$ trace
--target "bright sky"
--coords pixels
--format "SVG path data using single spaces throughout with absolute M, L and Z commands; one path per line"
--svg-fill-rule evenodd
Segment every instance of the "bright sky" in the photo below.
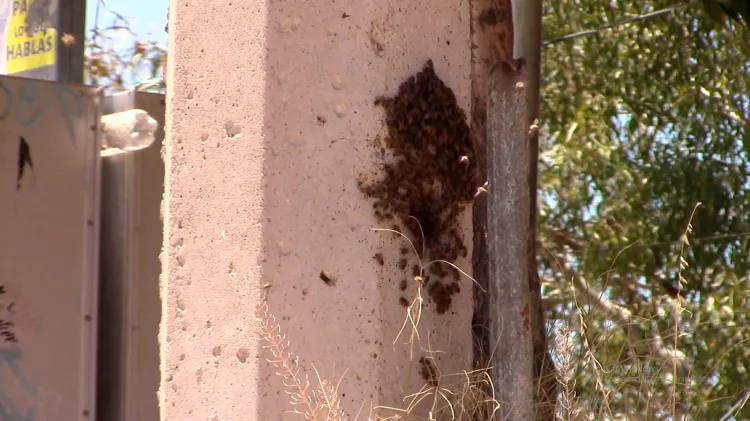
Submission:
M 106 26 L 112 23 L 113 16 L 110 11 L 116 12 L 122 15 L 130 22 L 132 31 L 140 38 L 150 41 L 154 40 L 166 46 L 167 36 L 164 30 L 167 19 L 167 12 L 169 0 L 104 0 L 100 1 L 94 0 L 87 0 L 86 25 L 88 38 L 92 29 L 96 24 L 96 16 L 97 4 L 99 4 L 99 26 Z
M 121 53 L 129 51 L 135 40 L 154 41 L 166 47 L 167 35 L 164 29 L 167 19 L 167 12 L 169 0 L 87 0 L 86 15 L 86 39 L 90 38 L 93 30 L 97 25 L 102 28 L 108 27 L 115 23 L 115 16 L 112 12 L 119 13 L 130 25 L 130 29 L 136 38 L 127 36 L 109 47 Z M 148 69 L 140 69 L 136 73 L 128 72 L 123 74 L 126 83 L 131 86 L 148 78 L 150 74 Z M 116 34 L 110 32 L 109 35 L 113 36 Z

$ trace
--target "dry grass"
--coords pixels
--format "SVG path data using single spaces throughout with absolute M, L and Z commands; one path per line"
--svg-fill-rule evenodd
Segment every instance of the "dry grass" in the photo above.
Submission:
M 442 374 L 433 357 L 427 356 L 438 372 L 434 384 L 426 384 L 417 392 L 404 397 L 405 408 L 373 407 L 367 420 L 374 421 L 397 420 L 439 420 L 482 421 L 491 419 L 499 404 L 491 394 L 494 389 L 488 368 L 452 374 Z M 256 312 L 259 335 L 274 358 L 267 360 L 278 369 L 276 374 L 281 377 L 294 412 L 302 416 L 309 421 L 342 421 L 346 419 L 340 403 L 338 389 L 340 382 L 335 384 L 325 379 L 321 379 L 316 370 L 316 387 L 312 385 L 307 375 L 302 374 L 299 361 L 289 348 L 289 343 L 264 301 Z M 416 293 L 406 310 L 405 319 L 393 343 L 394 348 L 408 327 L 409 339 L 405 344 L 410 346 L 409 359 L 413 361 L 414 347 L 420 343 L 419 329 L 423 308 L 424 271 L 431 265 L 440 263 L 450 265 L 476 284 L 475 279 L 453 263 L 443 260 L 434 260 L 424 264 L 411 240 L 401 232 L 390 229 L 373 228 L 372 231 L 388 231 L 403 237 L 408 243 L 418 262 L 420 270 L 419 275 L 413 277 L 416 287 Z M 425 402 L 430 402 L 430 410 L 427 417 L 417 415 L 415 409 Z M 427 350 L 428 355 L 432 355 L 433 351 Z
M 569 322 L 558 329 L 555 339 L 555 351 L 560 387 L 557 414 L 557 420 L 579 420 L 652 419 L 683 419 L 689 415 L 679 408 L 678 389 L 683 386 L 679 378 L 690 375 L 690 366 L 683 353 L 679 351 L 677 339 L 684 334 L 681 330 L 684 309 L 680 298 L 662 303 L 668 309 L 647 318 L 636 316 L 628 309 L 611 302 L 601 293 L 596 292 L 586 281 L 571 273 L 574 311 Z M 682 238 L 679 259 L 678 278 L 684 283 L 681 273 L 688 265 L 684 258 L 685 248 L 689 246 L 688 237 L 692 231 L 692 214 Z M 668 338 L 662 339 L 657 332 L 647 327 L 658 322 L 670 321 L 669 314 L 673 317 Z M 636 397 L 637 407 L 633 407 L 627 417 L 613 406 L 623 407 L 623 402 Z M 576 396 L 578 380 L 584 380 L 590 383 L 587 389 L 593 392 L 587 396 Z M 610 341 L 618 330 L 627 332 L 624 344 L 613 347 Z M 654 388 L 663 385 L 671 391 L 663 395 L 654 394 Z M 602 314 L 608 324 L 601 325 Z
M 418 392 L 405 396 L 406 407 L 402 408 L 386 407 L 374 407 L 368 417 L 368 421 L 405 420 L 431 420 L 484 421 L 491 419 L 500 404 L 486 392 L 494 390 L 489 373 L 486 369 L 443 375 L 438 369 L 435 384 L 423 386 Z M 299 360 L 289 348 L 289 342 L 265 304 L 258 308 L 256 313 L 261 339 L 266 342 L 265 348 L 274 356 L 267 360 L 279 370 L 275 373 L 282 379 L 285 391 L 289 396 L 293 412 L 303 416 L 306 421 L 346 421 L 347 419 L 342 409 L 338 391 L 340 384 L 321 378 L 316 370 L 316 385 L 312 385 L 307 375 L 302 373 Z M 427 417 L 416 415 L 414 410 L 425 402 L 430 403 L 430 410 Z M 427 357 L 435 364 L 433 357 Z
M 559 417 L 564 420 L 577 420 L 580 413 L 578 406 L 578 401 L 575 395 L 575 381 L 573 370 L 573 340 L 570 330 L 568 326 L 563 326 L 560 330 L 559 334 L 555 337 L 555 349 L 559 351 L 561 356 L 558 368 L 560 388 L 561 392 L 559 398 Z
M 435 372 L 434 381 L 428 381 L 419 391 L 405 396 L 403 408 L 379 406 L 370 410 L 368 421 L 412 420 L 441 421 L 486 421 L 495 419 L 495 414 L 501 404 L 493 395 L 494 387 L 488 368 L 457 373 L 443 374 L 437 364 L 433 351 L 422 347 L 419 327 L 423 309 L 424 269 L 433 263 L 447 263 L 475 282 L 473 278 L 449 262 L 437 260 L 424 264 L 419 260 L 420 274 L 413 279 L 417 286 L 415 295 L 407 309 L 404 322 L 393 344 L 394 348 L 408 326 L 410 355 L 412 362 L 414 346 L 421 346 Z M 557 401 L 556 419 L 560 421 L 607 420 L 622 419 L 622 415 L 612 410 L 610 405 L 621 390 L 607 385 L 606 378 L 616 373 L 611 372 L 612 357 L 600 353 L 606 353 L 604 345 L 607 339 L 590 333 L 588 324 L 594 320 L 584 308 L 591 305 L 590 297 L 577 297 L 574 301 L 576 316 L 554 334 L 554 347 L 560 391 Z M 269 361 L 277 368 L 295 413 L 299 414 L 309 421 L 343 421 L 348 420 L 342 409 L 338 391 L 340 383 L 321 378 L 317 371 L 314 387 L 302 372 L 298 358 L 290 351 L 288 341 L 265 304 L 257 310 L 259 333 L 273 357 Z M 677 359 L 671 358 L 672 365 L 664 365 L 655 371 L 624 376 L 624 382 L 638 384 L 645 390 L 656 382 L 663 381 L 664 372 L 661 368 L 671 371 L 673 381 L 671 401 L 658 404 L 671 406 L 670 415 L 674 417 L 679 415 L 676 402 L 678 382 Z M 587 371 L 585 376 L 593 381 L 596 396 L 576 396 L 576 387 L 581 368 Z M 645 321 L 637 319 L 624 309 L 606 308 L 602 310 L 622 317 L 619 324 L 616 319 L 614 329 L 620 329 L 630 324 L 640 324 Z M 676 341 L 680 334 L 678 316 L 683 310 L 677 301 L 672 309 L 675 320 L 673 353 L 678 353 Z M 419 255 L 411 240 L 398 230 L 372 228 L 376 231 L 389 231 L 405 238 L 418 259 Z M 659 338 L 646 338 L 647 343 L 638 344 L 635 340 L 627 346 L 653 347 L 653 342 Z M 687 239 L 692 229 L 689 224 L 683 237 L 683 248 L 689 245 Z M 680 256 L 680 271 L 686 266 L 685 260 Z M 585 303 L 579 303 L 579 298 L 586 298 Z M 607 360 L 603 365 L 600 359 Z
M 265 303 L 256 310 L 256 316 L 258 323 L 258 331 L 262 338 L 267 344 L 263 347 L 269 350 L 274 358 L 267 360 L 279 370 L 276 374 L 282 378 L 286 393 L 290 396 L 290 402 L 294 408 L 293 412 L 302 415 L 307 421 L 345 421 L 344 413 L 340 404 L 338 389 L 340 383 L 334 384 L 327 380 L 321 379 L 316 369 L 317 387 L 312 387 L 307 375 L 301 373 L 299 360 L 289 349 L 289 343 Z
M 406 404 L 404 408 L 397 408 L 380 406 L 373 409 L 378 416 L 370 419 L 379 420 L 406 419 L 415 421 L 420 420 L 432 421 L 438 420 L 475 421 L 492 420 L 500 404 L 487 391 L 493 391 L 493 385 L 488 370 L 483 369 L 452 374 L 440 375 L 436 385 L 424 385 L 418 392 L 405 396 L 404 400 Z M 417 406 L 428 403 L 430 409 L 427 416 L 421 416 L 415 412 Z

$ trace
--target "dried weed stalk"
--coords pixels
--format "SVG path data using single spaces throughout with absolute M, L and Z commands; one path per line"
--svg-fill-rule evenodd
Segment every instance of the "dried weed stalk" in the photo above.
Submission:
M 494 389 L 488 368 L 452 374 L 439 375 L 437 381 L 426 384 L 417 392 L 404 397 L 405 407 L 399 408 L 380 406 L 373 408 L 374 413 L 379 415 L 373 419 L 379 421 L 400 419 L 436 421 L 440 420 L 461 421 L 484 421 L 493 420 L 494 416 L 500 405 L 492 393 Z M 415 411 L 419 405 L 426 402 L 430 405 L 427 417 L 416 416 Z M 391 414 L 385 418 L 380 414 Z
M 308 376 L 301 373 L 299 360 L 289 349 L 289 342 L 281 331 L 280 326 L 276 323 L 275 318 L 268 310 L 267 304 L 263 303 L 256 312 L 260 337 L 268 343 L 263 347 L 270 351 L 274 358 L 267 360 L 279 369 L 276 374 L 282 378 L 286 393 L 290 396 L 290 402 L 294 408 L 293 412 L 303 415 L 307 421 L 346 421 L 338 396 L 338 384 L 334 386 L 331 382 L 321 379 L 315 369 L 318 381 L 317 391 L 311 386 Z

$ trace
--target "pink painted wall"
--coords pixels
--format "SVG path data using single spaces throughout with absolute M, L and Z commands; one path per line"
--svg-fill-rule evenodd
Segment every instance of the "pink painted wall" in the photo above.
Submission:
M 438 316 L 428 305 L 423 314 L 419 344 L 410 363 L 406 333 L 392 346 L 407 313 L 399 303 L 398 281 L 406 275 L 394 265 L 403 241 L 369 229 L 377 226 L 370 202 L 357 190 L 357 174 L 376 169 L 376 151 L 371 140 L 384 133 L 381 109 L 372 105 L 376 95 L 394 95 L 401 81 L 420 70 L 427 59 L 433 59 L 438 75 L 454 90 L 462 107 L 468 112 L 470 69 L 469 8 L 467 1 L 412 0 L 290 1 L 231 2 L 211 0 L 200 2 L 175 2 L 171 5 L 167 112 L 165 222 L 162 292 L 164 306 L 161 329 L 162 379 L 160 398 L 164 420 L 266 420 L 301 419 L 299 415 L 283 413 L 293 408 L 256 337 L 254 309 L 267 293 L 268 306 L 286 333 L 291 347 L 306 368 L 314 364 L 322 376 L 337 379 L 347 370 L 339 391 L 345 410 L 353 417 L 364 404 L 360 418 L 365 420 L 371 405 L 403 406 L 402 397 L 424 386 L 417 361 L 428 347 L 435 351 L 440 370 L 449 373 L 471 368 L 471 285 L 467 279 L 448 313 Z M 318 277 L 322 270 L 338 278 L 335 286 L 327 285 Z M 471 244 L 470 214 L 465 213 L 465 243 Z M 387 263 L 381 267 L 371 256 L 381 251 Z M 470 264 L 465 260 L 458 265 L 469 272 Z M 412 299 L 416 291 L 410 284 L 407 297 Z

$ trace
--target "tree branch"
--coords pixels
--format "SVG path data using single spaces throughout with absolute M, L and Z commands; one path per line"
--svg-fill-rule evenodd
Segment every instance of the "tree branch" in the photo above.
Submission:
M 699 3 L 700 0 L 691 0 L 685 3 L 682 3 L 652 12 L 646 14 L 640 15 L 610 24 L 602 26 L 596 29 L 586 30 L 547 40 L 542 42 L 542 47 L 580 37 L 591 35 L 621 26 L 645 20 L 667 14 L 686 7 Z
M 660 335 L 648 331 L 629 309 L 614 303 L 608 300 L 600 293 L 583 281 L 581 277 L 573 276 L 572 280 L 576 291 L 584 296 L 587 304 L 603 312 L 607 318 L 613 321 L 620 322 L 624 321 L 626 325 L 633 329 L 634 333 L 643 338 L 650 338 L 649 345 L 651 355 L 671 365 L 676 365 L 680 373 L 687 373 L 691 370 L 691 365 L 684 354 L 679 350 L 670 348 L 665 344 Z

